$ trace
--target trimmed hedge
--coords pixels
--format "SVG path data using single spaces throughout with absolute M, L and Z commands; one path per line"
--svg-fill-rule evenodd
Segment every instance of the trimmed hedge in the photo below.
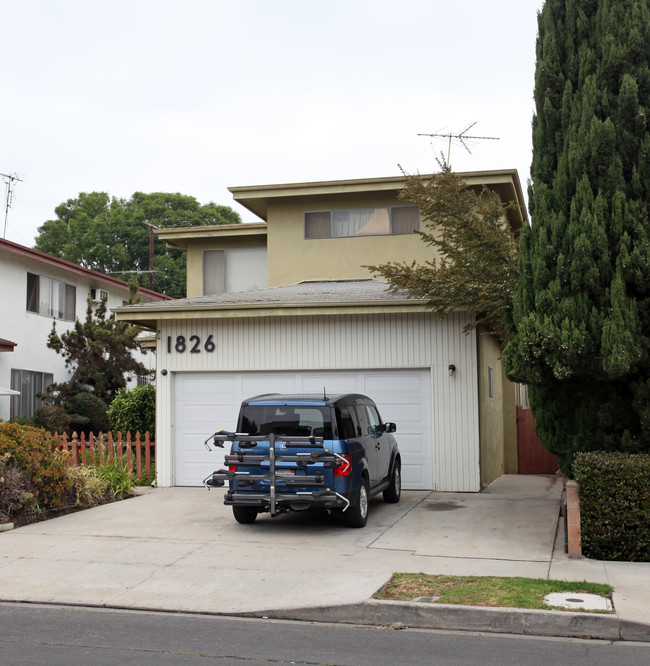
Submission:
M 129 390 L 123 388 L 114 399 L 109 408 L 108 413 L 113 431 L 125 433 L 129 432 L 133 433 L 139 432 L 143 435 L 148 431 L 153 437 L 155 433 L 156 407 L 156 391 L 154 385 L 145 385 Z
M 637 454 L 595 452 L 577 454 L 574 461 L 574 474 L 579 487 L 582 552 L 586 557 L 603 560 L 638 561 L 645 562 L 650 561 L 650 455 Z

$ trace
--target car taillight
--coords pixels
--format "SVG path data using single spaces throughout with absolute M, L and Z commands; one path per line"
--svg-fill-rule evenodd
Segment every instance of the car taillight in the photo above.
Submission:
M 347 476 L 351 471 L 352 467 L 351 462 L 351 458 L 349 453 L 338 454 L 344 460 L 339 460 L 340 464 L 334 468 L 334 476 L 337 477 Z
M 230 472 L 235 472 L 237 471 L 237 467 L 232 465 L 228 468 Z

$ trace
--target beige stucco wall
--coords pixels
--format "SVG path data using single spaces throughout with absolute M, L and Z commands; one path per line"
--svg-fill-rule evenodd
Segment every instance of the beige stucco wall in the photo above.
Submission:
M 211 249 L 232 249 L 263 248 L 267 244 L 265 235 L 255 236 L 245 236 L 239 237 L 231 235 L 223 238 L 206 237 L 197 239 L 187 243 L 187 297 L 195 297 L 203 295 L 203 251 Z
M 342 195 L 295 197 L 269 201 L 268 218 L 269 286 L 283 286 L 300 282 L 345 279 L 363 279 L 372 277 L 371 272 L 361 266 L 366 263 L 381 264 L 398 259 L 422 262 L 431 258 L 432 249 L 422 242 L 417 234 L 366 236 L 344 238 L 304 239 L 304 211 L 328 210 L 363 207 L 397 206 L 406 204 L 397 199 L 396 193 L 373 192 Z
M 480 474 L 481 488 L 485 488 L 498 477 L 505 473 L 504 434 L 504 419 L 503 415 L 504 397 L 504 378 L 501 368 L 499 344 L 492 337 L 480 331 L 477 337 L 478 351 L 479 422 Z M 489 366 L 493 367 L 494 397 L 490 399 L 489 392 Z
M 504 474 L 518 474 L 518 466 L 517 449 L 516 398 L 517 385 L 506 378 L 502 365 L 501 367 L 503 394 L 503 426 L 504 448 Z

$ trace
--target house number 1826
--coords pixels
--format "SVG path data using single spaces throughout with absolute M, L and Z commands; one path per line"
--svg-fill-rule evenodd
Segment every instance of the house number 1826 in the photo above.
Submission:
M 171 336 L 167 336 L 167 353 L 174 351 L 179 353 L 183 353 L 189 350 L 190 353 L 201 353 L 202 350 L 209 353 L 213 352 L 216 346 L 211 333 L 202 345 L 201 342 L 201 338 L 197 335 L 191 335 L 188 340 L 185 336 L 181 335 L 176 336 L 175 341 Z

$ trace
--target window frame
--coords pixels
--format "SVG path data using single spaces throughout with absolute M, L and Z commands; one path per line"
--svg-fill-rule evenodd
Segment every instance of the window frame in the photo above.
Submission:
M 204 296 L 220 293 L 227 293 L 227 252 L 225 249 L 213 248 L 203 249 L 202 264 L 202 291 Z M 206 272 L 207 274 L 208 265 L 205 259 L 209 256 L 215 256 L 218 254 L 222 257 L 221 266 L 219 269 L 221 281 L 222 289 L 217 291 L 212 290 L 208 291 L 205 284 L 208 282 Z M 216 273 L 217 267 L 209 267 Z
M 414 203 L 394 206 L 371 206 L 350 208 L 332 209 L 321 209 L 305 211 L 303 214 L 303 230 L 304 240 L 316 240 L 342 238 L 355 238 L 385 236 L 407 235 L 413 232 L 413 229 L 419 230 L 421 227 L 421 220 L 420 207 Z M 385 209 L 389 211 L 389 219 L 390 231 L 387 233 L 376 233 L 334 235 L 333 231 L 334 223 L 334 213 L 339 213 L 366 210 L 365 209 L 377 211 L 381 209 Z M 393 211 L 399 209 L 405 209 L 412 208 L 417 210 L 417 226 L 407 231 L 393 232 Z M 322 216 L 328 213 L 330 217 L 329 226 L 329 235 L 312 235 L 308 234 L 308 216 Z M 324 224 L 321 220 L 320 225 Z
M 77 286 L 64 281 L 27 271 L 26 288 L 26 311 L 30 313 L 57 319 L 74 322 L 76 318 L 76 296 Z
M 32 417 L 36 409 L 44 404 L 43 399 L 37 397 L 37 393 L 45 393 L 50 385 L 54 383 L 54 377 L 52 373 L 15 368 L 11 368 L 11 388 L 20 392 L 21 395 L 11 396 L 10 411 L 10 418 Z M 33 387 L 28 396 L 23 392 L 23 388 L 27 382 Z M 40 384 L 40 388 L 36 388 L 37 384 Z M 28 382 L 24 381 L 28 378 Z M 35 381 L 38 378 L 39 382 Z

